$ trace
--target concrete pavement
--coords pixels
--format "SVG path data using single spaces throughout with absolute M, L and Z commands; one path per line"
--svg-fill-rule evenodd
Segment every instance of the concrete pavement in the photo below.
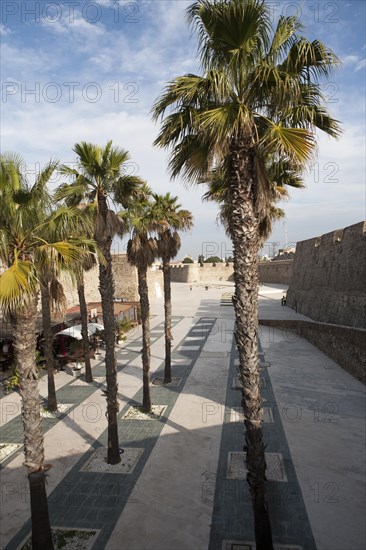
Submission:
M 232 289 L 232 284 L 219 282 L 205 290 L 204 285 L 173 284 L 174 338 L 173 375 L 182 378 L 177 387 L 152 387 L 153 402 L 168 406 L 161 420 L 126 421 L 122 419 L 131 403 L 141 400 L 141 334 L 136 332 L 118 352 L 120 403 L 120 444 L 143 449 L 142 457 L 132 474 L 92 474 L 81 469 L 94 450 L 106 443 L 105 400 L 97 383 L 92 387 L 63 373 L 56 375 L 60 399 L 74 403 L 69 413 L 47 423 L 45 438 L 46 460 L 54 464 L 49 476 L 50 511 L 53 525 L 99 529 L 93 549 L 126 550 L 201 550 L 241 549 L 254 540 L 249 497 L 245 480 L 230 473 L 229 452 L 241 452 L 244 438 L 240 412 L 240 392 L 235 387 L 237 353 L 233 341 L 234 313 L 231 306 L 220 306 L 221 296 Z M 269 482 L 269 505 L 275 542 L 286 548 L 301 548 L 305 550 L 362 550 L 366 546 L 365 511 L 365 388 L 317 349 L 296 335 L 269 327 L 260 327 L 263 356 L 263 406 L 268 410 L 267 422 L 263 425 L 269 453 L 276 462 L 275 474 L 281 473 L 285 476 Z M 1 543 L 3 548 L 16 549 L 29 530 L 29 502 L 21 451 L 4 461 L 6 466 L 1 472 L 2 495 Z M 307 319 L 280 305 L 280 298 L 287 288 L 280 285 L 266 285 L 260 288 L 260 318 Z M 152 377 L 162 375 L 164 342 L 163 333 L 163 301 L 152 300 Z M 18 396 L 1 398 L 2 419 L 1 441 L 8 441 L 11 434 L 21 442 L 21 427 Z M 93 362 L 93 373 L 102 377 L 104 370 L 102 362 Z

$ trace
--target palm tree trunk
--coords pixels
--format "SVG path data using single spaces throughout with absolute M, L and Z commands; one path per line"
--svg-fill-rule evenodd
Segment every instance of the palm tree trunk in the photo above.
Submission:
M 112 261 L 110 251 L 110 246 L 99 243 L 106 261 L 105 265 L 99 264 L 99 278 L 102 307 L 106 349 L 105 357 L 106 371 L 107 397 L 108 438 L 108 453 L 107 460 L 108 464 L 118 464 L 121 460 L 119 451 L 118 428 L 118 413 L 119 409 L 117 375 L 115 349 L 115 329 L 114 306 L 114 283 L 112 269 Z
M 91 371 L 90 351 L 88 331 L 88 317 L 87 306 L 85 296 L 84 278 L 82 274 L 81 279 L 77 284 L 77 289 L 79 301 L 81 320 L 81 331 L 83 342 L 83 346 L 85 365 L 85 372 L 86 382 L 91 383 L 93 382 L 92 369 Z
M 33 550 L 53 549 L 53 545 L 49 518 L 47 498 L 45 486 L 45 472 L 48 468 L 44 463 L 44 443 L 40 410 L 38 383 L 38 374 L 35 362 L 36 336 L 37 299 L 35 296 L 24 310 L 12 318 L 15 356 L 16 365 L 20 374 L 20 394 L 22 398 L 22 416 L 24 432 L 24 444 L 25 464 L 27 468 L 30 491 L 32 532 L 32 546 Z
M 44 351 L 47 369 L 48 389 L 47 408 L 51 411 L 57 411 L 57 400 L 55 387 L 54 372 L 53 341 L 53 335 L 51 329 L 50 293 L 49 290 L 49 282 L 45 280 L 46 281 L 42 281 L 41 288 L 42 321 L 44 341 Z
M 263 412 L 261 406 L 260 383 L 260 375 L 258 363 L 258 288 L 257 259 L 260 243 L 259 226 L 254 207 L 255 196 L 254 161 L 254 152 L 251 147 L 249 139 L 237 138 L 231 146 L 230 189 L 231 214 L 230 227 L 234 253 L 234 274 L 235 288 L 234 303 L 236 319 L 236 342 L 239 354 L 239 375 L 242 387 L 242 405 L 244 410 L 246 463 L 248 473 L 247 478 L 251 495 L 254 515 L 256 544 L 257 550 L 273 550 L 273 546 L 266 500 L 266 466 L 262 430 Z
M 138 267 L 138 287 L 140 298 L 142 330 L 142 341 L 143 345 L 142 350 L 143 380 L 143 410 L 146 412 L 151 412 L 150 381 L 150 373 L 149 375 L 150 367 L 150 311 L 148 294 L 147 273 L 146 267 Z
M 164 304 L 165 326 L 165 360 L 164 383 L 165 384 L 171 383 L 171 348 L 172 344 L 171 321 L 172 312 L 171 295 L 171 277 L 169 260 L 163 258 L 163 269 L 164 291 Z

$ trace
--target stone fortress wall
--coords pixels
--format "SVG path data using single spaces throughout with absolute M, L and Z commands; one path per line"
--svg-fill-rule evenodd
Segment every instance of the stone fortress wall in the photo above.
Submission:
M 129 301 L 139 301 L 138 289 L 137 269 L 128 263 L 126 254 L 116 254 L 112 255 L 114 282 L 115 280 L 115 298 L 123 298 Z M 85 286 L 85 293 L 87 302 L 100 301 L 99 284 L 99 271 L 97 266 L 84 274 Z M 161 270 L 148 269 L 148 278 L 149 292 L 151 297 L 161 296 L 163 288 L 163 274 Z M 67 307 L 71 307 L 79 303 L 76 288 L 69 277 L 64 276 L 61 280 L 63 285 L 67 300 Z
M 225 263 L 218 263 L 214 266 L 213 264 L 206 264 L 204 263 L 202 267 L 197 263 L 191 264 L 172 265 L 171 272 L 171 282 L 192 283 L 204 283 L 217 282 L 221 280 L 226 281 L 233 281 L 233 265 L 231 262 L 227 267 Z
M 294 261 L 292 278 L 287 295 L 287 305 L 301 313 L 318 321 L 353 327 L 366 328 L 366 221 L 341 229 L 298 243 Z
M 233 265 L 231 262 L 228 267 L 223 263 L 217 263 L 216 265 L 204 263 L 202 267 L 197 263 L 191 264 L 172 265 L 171 278 L 172 282 L 191 283 L 199 283 L 206 284 L 211 282 L 226 281 L 233 281 Z M 261 283 L 268 283 L 289 284 L 291 279 L 292 274 L 293 260 L 282 260 L 280 261 L 266 261 L 260 262 L 258 267 L 259 279 Z
M 289 285 L 291 281 L 294 261 L 292 258 L 288 260 L 284 260 L 264 261 L 259 262 L 258 267 L 258 271 L 259 279 L 260 283 L 269 283 Z
M 310 317 L 311 321 L 298 321 L 278 322 L 277 326 L 292 330 L 312 343 L 358 379 L 366 383 L 366 221 L 341 229 L 298 243 L 294 260 L 292 278 L 287 294 L 287 305 L 296 311 Z M 261 321 L 264 325 L 272 322 Z

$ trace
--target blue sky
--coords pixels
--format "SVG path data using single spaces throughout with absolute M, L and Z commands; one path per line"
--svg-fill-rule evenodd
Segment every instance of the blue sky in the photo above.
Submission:
M 150 117 L 151 106 L 169 80 L 187 72 L 199 72 L 196 51 L 197 41 L 186 24 L 184 10 L 192 2 L 183 0 L 120 1 L 116 0 L 71 0 L 59 2 L 2 0 L 1 27 L 2 100 L 1 105 L 1 151 L 18 151 L 24 157 L 30 175 L 51 158 L 73 163 L 72 145 L 81 140 L 104 144 L 110 139 L 131 153 L 131 171 L 137 172 L 158 193 L 170 192 L 179 196 L 181 204 L 194 213 L 195 228 L 184 237 L 180 257 L 189 254 L 196 258 L 200 254 L 230 255 L 231 246 L 222 228 L 216 222 L 217 209 L 215 205 L 201 202 L 203 188 L 186 188 L 179 180 L 171 182 L 167 173 L 167 153 L 151 146 L 159 130 Z M 338 142 L 319 135 L 318 159 L 306 175 L 306 190 L 291 190 L 291 199 L 282 205 L 286 212 L 286 219 L 276 224 L 269 240 L 278 248 L 291 243 L 365 220 L 365 1 L 361 0 L 283 2 L 269 1 L 274 20 L 281 14 L 293 14 L 297 11 L 306 27 L 305 35 L 312 39 L 317 38 L 333 49 L 343 63 L 324 88 L 332 114 L 342 122 L 344 133 Z M 265 246 L 265 253 L 273 250 L 273 244 Z

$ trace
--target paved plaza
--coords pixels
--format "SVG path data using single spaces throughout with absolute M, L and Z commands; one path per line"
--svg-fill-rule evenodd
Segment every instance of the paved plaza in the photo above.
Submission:
M 106 472 L 97 467 L 103 460 L 107 440 L 105 410 L 105 369 L 103 355 L 92 361 L 95 381 L 91 385 L 71 375 L 71 369 L 60 372 L 55 376 L 60 413 L 44 419 L 46 462 L 53 465 L 46 478 L 52 527 L 92 530 L 96 534 L 90 548 L 100 550 L 254 550 L 254 529 L 243 455 L 244 427 L 240 405 L 241 395 L 237 378 L 238 356 L 233 339 L 234 310 L 226 296 L 234 289 L 231 283 L 218 282 L 205 289 L 205 285 L 173 284 L 173 385 L 161 385 L 164 365 L 164 331 L 163 298 L 151 300 L 151 392 L 153 405 L 159 407 L 155 418 L 137 418 L 133 408 L 142 403 L 141 328 L 136 329 L 122 346 L 117 346 L 119 397 L 119 440 L 123 450 L 121 465 Z M 365 440 L 365 387 L 307 341 L 290 332 L 261 326 L 259 355 L 264 413 L 263 429 L 266 446 L 269 509 L 274 542 L 278 550 L 362 550 L 366 549 Z M 15 550 L 21 546 L 30 534 L 28 485 L 22 452 L 23 432 L 18 393 L 1 396 L 0 444 L 9 444 L 1 462 L 1 506 L 0 549 Z M 278 285 L 263 285 L 260 289 L 260 317 L 267 319 L 307 319 L 280 304 L 285 287 Z M 44 377 L 40 383 L 41 396 L 46 398 L 47 382 Z

